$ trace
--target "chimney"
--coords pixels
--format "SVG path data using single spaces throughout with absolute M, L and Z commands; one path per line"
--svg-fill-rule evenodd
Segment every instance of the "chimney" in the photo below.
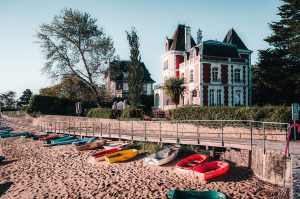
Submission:
M 185 29 L 185 50 L 189 50 L 191 47 L 191 28 L 188 26 L 186 26 Z
M 202 41 L 202 31 L 199 29 L 198 28 L 197 35 L 197 45 L 199 45 Z

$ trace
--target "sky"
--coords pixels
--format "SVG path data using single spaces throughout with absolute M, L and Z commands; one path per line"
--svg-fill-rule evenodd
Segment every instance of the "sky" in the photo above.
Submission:
M 17 0 L 0 0 L 0 93 L 10 90 L 16 91 L 18 96 L 27 88 L 31 89 L 34 93 L 38 93 L 40 88 L 50 86 L 55 83 L 45 75 L 41 73 L 45 60 L 36 41 L 35 35 L 41 24 L 48 23 L 65 8 L 71 8 L 90 13 L 92 17 L 98 19 L 97 24 L 103 27 L 106 34 L 112 37 L 117 54 L 123 59 L 129 59 L 129 48 L 125 31 L 135 27 L 140 38 L 142 60 L 146 65 L 153 78 L 157 83 L 161 83 L 162 75 L 162 57 L 164 49 L 164 43 L 166 36 L 171 37 L 179 24 L 184 24 L 190 26 L 192 30 L 192 35 L 196 40 L 196 33 L 199 27 L 203 33 L 203 40 L 215 39 L 222 42 L 229 29 L 234 28 L 249 49 L 253 50 L 252 59 L 252 65 L 258 60 L 258 50 L 268 48 L 268 44 L 262 40 L 272 33 L 267 23 L 279 20 L 277 7 L 281 5 L 281 0 L 177 0 L 81 0 Z

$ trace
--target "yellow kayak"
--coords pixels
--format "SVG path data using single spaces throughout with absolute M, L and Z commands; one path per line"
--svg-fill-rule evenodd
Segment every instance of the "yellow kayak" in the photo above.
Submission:
M 112 153 L 106 156 L 105 157 L 105 161 L 109 163 L 112 163 L 125 161 L 133 158 L 139 154 L 138 150 L 134 149 L 130 149 L 126 150 L 123 150 L 118 152 Z

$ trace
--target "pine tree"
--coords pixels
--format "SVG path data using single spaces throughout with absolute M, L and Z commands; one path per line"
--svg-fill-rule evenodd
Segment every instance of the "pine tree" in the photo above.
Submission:
M 33 93 L 32 93 L 30 89 L 25 89 L 27 90 L 23 91 L 23 93 L 21 97 L 20 96 L 19 100 L 17 104 L 17 106 L 27 106 L 29 103 L 31 97 Z
M 263 104 L 288 104 L 299 101 L 300 97 L 300 0 L 282 0 L 284 4 L 279 7 L 279 11 L 278 15 L 281 17 L 280 21 L 271 23 L 270 28 L 274 32 L 264 40 L 272 47 L 265 50 L 259 50 L 259 58 L 258 65 L 253 70 L 253 97 L 254 103 L 262 105 Z

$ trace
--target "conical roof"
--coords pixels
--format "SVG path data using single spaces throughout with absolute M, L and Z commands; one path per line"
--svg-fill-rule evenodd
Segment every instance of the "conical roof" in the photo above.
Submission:
M 223 42 L 236 45 L 238 49 L 248 50 L 248 49 L 241 39 L 240 38 L 233 28 L 229 30 L 226 36 L 223 41 Z
M 171 41 L 172 43 L 170 47 L 170 50 L 183 51 L 185 51 L 185 25 L 179 24 L 176 30 L 173 35 L 172 40 L 169 40 L 169 42 Z M 195 46 L 196 44 L 194 40 L 191 35 L 191 47 Z

